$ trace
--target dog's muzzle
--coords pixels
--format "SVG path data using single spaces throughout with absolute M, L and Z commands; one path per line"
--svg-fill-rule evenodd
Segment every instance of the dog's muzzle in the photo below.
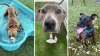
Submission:
M 49 19 L 50 20 L 46 20 L 44 23 L 45 31 L 50 32 L 54 32 L 55 31 L 56 23 L 53 19 Z

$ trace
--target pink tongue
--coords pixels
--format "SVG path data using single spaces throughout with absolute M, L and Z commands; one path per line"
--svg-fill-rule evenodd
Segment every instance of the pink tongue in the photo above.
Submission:
M 77 28 L 77 32 L 78 34 L 82 33 L 85 28 L 79 28 L 78 30 Z

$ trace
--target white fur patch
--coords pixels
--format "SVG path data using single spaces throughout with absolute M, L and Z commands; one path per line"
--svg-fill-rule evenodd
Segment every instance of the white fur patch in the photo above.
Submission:
M 16 38 L 14 37 L 9 38 L 12 40 L 13 40 Z
M 50 44 L 56 43 L 56 41 L 52 39 L 48 39 L 46 42 Z
M 57 42 L 57 37 L 55 36 L 54 40 Z

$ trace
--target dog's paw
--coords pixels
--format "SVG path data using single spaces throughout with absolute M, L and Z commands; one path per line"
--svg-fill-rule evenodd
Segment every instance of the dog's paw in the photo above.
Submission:
M 56 40 L 50 39 L 46 41 L 47 43 L 51 44 L 55 44 L 57 42 L 55 41 Z
M 89 51 L 88 50 L 88 48 L 85 48 L 85 52 Z
M 93 45 L 96 46 L 96 42 L 93 42 Z
M 76 39 L 76 42 L 79 42 L 80 40 L 81 39 Z

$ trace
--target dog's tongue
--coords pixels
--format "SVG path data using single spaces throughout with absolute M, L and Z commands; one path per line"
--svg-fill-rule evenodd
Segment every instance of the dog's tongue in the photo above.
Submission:
M 79 34 L 83 32 L 85 28 L 80 28 L 78 29 L 77 30 L 78 35 Z

